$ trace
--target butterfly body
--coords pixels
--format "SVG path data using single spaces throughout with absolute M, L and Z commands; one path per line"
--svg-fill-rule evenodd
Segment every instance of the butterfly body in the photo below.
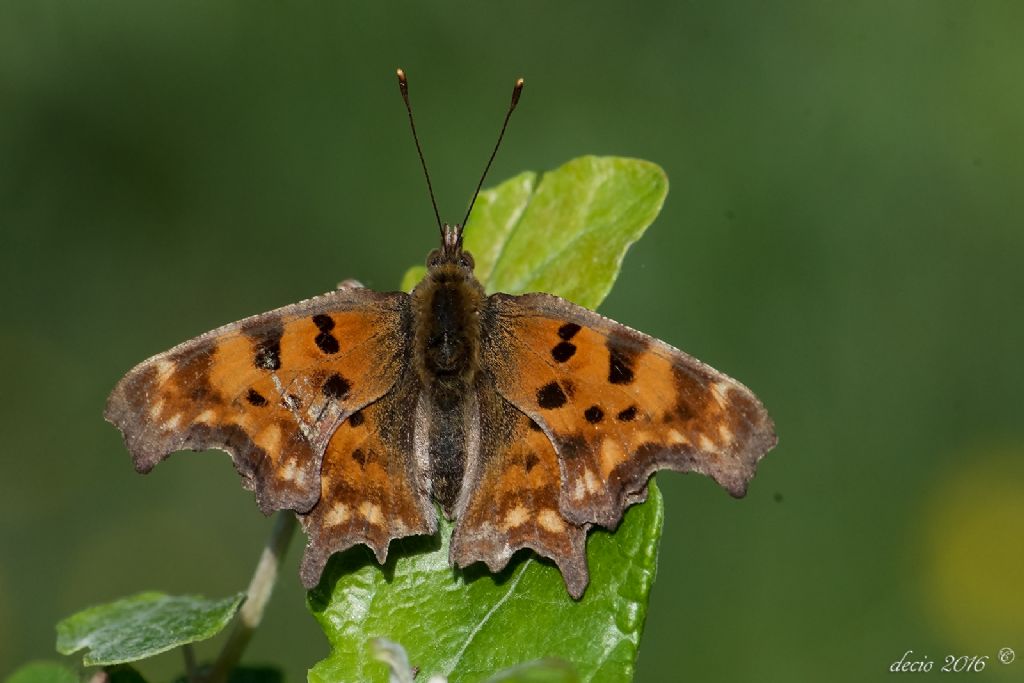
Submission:
M 443 248 L 432 251 L 427 260 L 428 273 L 411 294 L 414 334 L 413 351 L 414 363 L 422 389 L 418 405 L 420 429 L 427 432 L 426 444 L 433 499 L 441 505 L 446 515 L 451 519 L 461 489 L 472 440 L 479 428 L 475 397 L 480 369 L 481 312 L 486 300 L 484 289 L 474 275 L 472 256 L 461 248 L 461 229 L 457 226 L 445 226 Z

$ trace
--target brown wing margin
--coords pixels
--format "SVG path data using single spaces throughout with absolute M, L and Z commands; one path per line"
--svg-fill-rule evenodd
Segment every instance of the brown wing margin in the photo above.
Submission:
M 761 457 L 777 443 L 773 423 L 759 400 L 745 386 L 673 347 L 557 297 L 538 293 L 519 296 L 496 294 L 488 298 L 485 328 L 491 331 L 483 343 L 484 365 L 493 375 L 497 392 L 543 427 L 558 452 L 561 475 L 560 509 L 568 520 L 578 524 L 594 523 L 611 528 L 617 525 L 626 506 L 641 492 L 651 474 L 660 469 L 699 472 L 710 476 L 734 496 L 742 497 Z
M 147 472 L 173 451 L 219 449 L 229 453 L 246 487 L 253 490 L 264 514 L 281 508 L 307 512 L 320 496 L 320 464 L 328 441 L 344 418 L 388 392 L 407 363 L 406 331 L 409 325 L 408 296 L 402 293 L 383 294 L 360 288 L 335 291 L 213 330 L 140 363 L 117 384 L 108 400 L 104 417 L 122 431 L 137 471 Z

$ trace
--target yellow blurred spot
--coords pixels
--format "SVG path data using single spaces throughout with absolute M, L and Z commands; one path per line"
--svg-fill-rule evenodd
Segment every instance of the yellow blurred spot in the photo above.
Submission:
M 941 635 L 948 638 L 951 646 L 964 654 L 994 654 L 1002 647 L 1018 643 L 1024 630 L 1024 445 L 1009 449 L 968 451 L 955 466 L 945 472 L 926 502 L 924 520 L 923 615 L 932 615 Z

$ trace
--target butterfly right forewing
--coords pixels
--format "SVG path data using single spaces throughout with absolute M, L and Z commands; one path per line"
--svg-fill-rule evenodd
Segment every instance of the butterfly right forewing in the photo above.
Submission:
M 558 452 L 562 478 L 561 509 L 567 518 L 577 524 L 594 523 L 614 528 L 626 507 L 642 496 L 648 477 L 659 469 L 700 472 L 713 478 L 734 496 L 742 496 L 760 458 L 776 444 L 773 424 L 759 400 L 742 384 L 668 345 L 558 297 L 542 294 L 516 296 L 497 294 L 490 297 L 485 317 L 488 333 L 483 346 L 484 367 L 493 375 L 497 392 L 543 427 Z

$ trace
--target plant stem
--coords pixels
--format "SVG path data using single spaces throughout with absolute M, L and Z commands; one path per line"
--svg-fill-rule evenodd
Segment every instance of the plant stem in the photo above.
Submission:
M 206 679 L 206 683 L 224 683 L 230 673 L 237 665 L 250 639 L 261 621 L 265 607 L 272 593 L 279 567 L 296 528 L 297 520 L 294 512 L 283 510 L 276 513 L 271 533 L 263 550 L 249 585 L 246 598 L 239 611 L 234 626 L 209 675 Z
M 194 649 L 191 643 L 186 643 L 182 648 L 185 666 L 186 676 L 188 683 L 197 683 L 197 670 Z

